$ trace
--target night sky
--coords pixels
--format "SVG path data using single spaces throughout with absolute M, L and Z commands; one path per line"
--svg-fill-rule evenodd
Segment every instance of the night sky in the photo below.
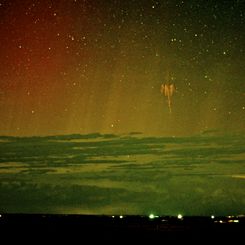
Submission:
M 208 130 L 217 130 L 235 132 L 244 131 L 245 111 L 245 34 L 245 0 L 200 1 L 194 0 L 185 1 L 169 0 L 164 1 L 136 0 L 24 0 L 1 0 L 0 8 L 0 134 L 25 136 L 99 132 L 117 134 L 137 131 L 145 134 L 176 136 L 199 134 Z M 167 99 L 160 91 L 162 83 L 175 85 L 176 90 L 171 97 L 172 109 L 170 114 Z

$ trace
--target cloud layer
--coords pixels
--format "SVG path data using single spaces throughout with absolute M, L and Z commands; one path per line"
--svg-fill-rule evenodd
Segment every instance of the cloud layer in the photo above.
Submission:
M 217 215 L 240 214 L 245 212 L 245 180 L 245 137 L 240 135 L 212 135 L 206 134 L 193 137 L 144 137 L 139 133 L 134 133 L 127 135 L 105 135 L 96 133 L 85 135 L 66 135 L 42 137 L 0 137 L 0 211 L 16 213 L 59 213 L 102 214 L 143 214 L 147 215 L 152 212 L 163 215 L 174 215 L 181 213 L 188 215 Z

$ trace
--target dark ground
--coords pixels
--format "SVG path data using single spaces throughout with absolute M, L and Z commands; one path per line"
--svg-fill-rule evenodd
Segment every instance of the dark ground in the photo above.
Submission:
M 76 245 L 94 241 L 99 242 L 112 242 L 116 244 L 123 242 L 135 241 L 142 242 L 146 242 L 151 244 L 158 241 L 162 243 L 169 242 L 194 242 L 199 244 L 203 242 L 207 244 L 215 242 L 219 244 L 222 242 L 240 242 L 244 235 L 245 231 L 245 217 L 217 217 L 213 219 L 209 217 L 185 217 L 181 220 L 174 217 L 158 217 L 151 221 L 148 217 L 134 216 L 128 216 L 123 218 L 107 216 L 61 215 L 1 215 L 0 230 L 1 238 L 6 237 L 8 241 L 17 239 L 19 241 L 30 241 L 34 238 L 37 242 L 47 242 L 52 240 L 62 242 L 66 241 L 72 244 L 76 241 Z M 238 219 L 238 224 L 233 221 Z

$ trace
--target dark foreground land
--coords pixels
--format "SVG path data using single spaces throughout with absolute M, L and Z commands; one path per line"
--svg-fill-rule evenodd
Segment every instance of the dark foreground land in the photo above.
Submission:
M 143 216 L 100 216 L 78 215 L 21 215 L 7 214 L 1 215 L 0 226 L 0 233 L 2 238 L 5 236 L 9 241 L 13 239 L 22 240 L 28 240 L 34 237 L 39 241 L 43 241 L 53 239 L 57 241 L 75 241 L 78 239 L 80 245 L 87 241 L 111 241 L 116 244 L 121 242 L 134 240 L 150 243 L 157 241 L 165 242 L 169 241 L 186 242 L 190 241 L 207 243 L 212 242 L 233 242 L 237 241 L 242 242 L 245 232 L 245 217 L 216 217 L 212 219 L 211 217 L 184 217 L 182 220 L 175 217 L 156 217 L 153 219 Z

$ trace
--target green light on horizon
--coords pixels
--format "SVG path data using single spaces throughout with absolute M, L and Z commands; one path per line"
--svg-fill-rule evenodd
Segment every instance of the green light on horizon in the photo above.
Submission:
M 155 217 L 155 215 L 154 214 L 150 214 L 149 217 L 150 219 L 154 219 Z

